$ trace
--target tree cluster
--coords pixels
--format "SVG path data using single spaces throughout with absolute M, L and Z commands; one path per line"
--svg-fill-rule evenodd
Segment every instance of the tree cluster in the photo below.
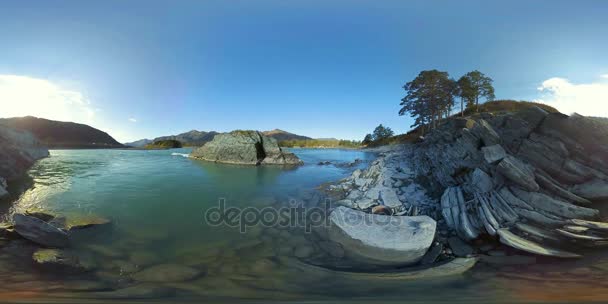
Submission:
M 381 123 L 379 126 L 377 126 L 371 134 L 367 134 L 364 138 L 362 142 L 363 145 L 368 145 L 373 142 L 378 141 L 379 141 L 390 138 L 390 137 L 394 136 L 394 133 L 392 129 L 388 127 L 384 127 Z
M 481 99 L 494 100 L 494 89 L 492 85 L 492 79 L 477 71 L 473 71 L 466 74 L 457 81 L 449 77 L 447 72 L 435 70 L 427 70 L 419 73 L 417 77 L 403 86 L 407 94 L 401 101 L 399 115 L 404 115 L 408 112 L 415 120 L 414 124 L 410 127 L 422 127 L 423 134 L 430 129 L 435 128 L 440 120 L 449 116 L 455 104 L 455 99 L 460 97 L 461 105 L 461 112 L 464 112 L 464 103 L 466 102 L 467 107 L 478 107 Z

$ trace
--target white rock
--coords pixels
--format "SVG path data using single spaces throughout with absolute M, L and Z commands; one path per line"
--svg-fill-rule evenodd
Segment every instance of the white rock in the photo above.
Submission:
M 330 215 L 331 224 L 329 234 L 331 240 L 342 245 L 347 256 L 361 262 L 376 265 L 409 265 L 417 263 L 425 254 L 434 241 L 436 222 L 428 216 L 409 217 L 405 216 L 391 216 L 370 214 L 344 207 L 338 207 Z
M 354 200 L 362 196 L 362 192 L 358 190 L 354 189 L 356 190 L 351 190 L 346 198 L 347 199 Z
M 367 192 L 363 195 L 366 197 L 373 200 L 376 200 L 380 198 L 380 192 L 382 188 L 376 187 L 375 187 L 365 191 Z
M 390 188 L 387 188 L 380 191 L 380 198 L 382 199 L 383 205 L 384 205 L 391 208 L 398 208 L 402 206 L 402 204 L 394 190 Z
M 366 197 L 358 199 L 355 202 L 359 209 L 367 209 L 377 205 L 377 201 Z
M 345 206 L 350 208 L 354 208 L 355 206 L 354 202 L 352 200 L 348 199 L 344 199 L 335 202 L 335 205 L 340 206 Z
M 361 187 L 363 187 L 369 185 L 372 180 L 367 178 L 355 178 L 354 182 L 356 186 Z

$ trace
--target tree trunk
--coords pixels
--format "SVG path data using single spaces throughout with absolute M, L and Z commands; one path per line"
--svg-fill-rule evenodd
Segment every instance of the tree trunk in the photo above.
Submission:
M 464 117 L 464 98 L 461 98 L 461 117 Z

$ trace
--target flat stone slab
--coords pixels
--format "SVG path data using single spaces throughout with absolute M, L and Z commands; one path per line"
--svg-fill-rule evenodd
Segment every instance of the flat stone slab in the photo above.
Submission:
M 406 280 L 417 280 L 432 279 L 460 275 L 471 269 L 477 263 L 478 258 L 470 257 L 472 258 L 456 258 L 444 263 L 400 269 L 392 272 L 358 272 L 340 271 L 312 265 L 298 261 L 294 261 L 289 264 L 306 273 L 315 273 L 329 275 L 336 280 L 343 280 L 347 282 L 351 280 L 373 282 L 390 282 Z
M 502 228 L 497 231 L 500 238 L 500 242 L 511 247 L 534 254 L 564 258 L 580 258 L 581 256 L 577 254 L 541 245 L 531 241 L 518 236 L 506 229 Z
M 140 282 L 155 282 L 159 283 L 166 282 L 180 282 L 187 281 L 193 279 L 198 276 L 201 275 L 201 271 L 191 267 L 175 264 L 162 264 L 147 268 L 133 275 L 133 279 Z
M 330 221 L 329 236 L 331 240 L 342 245 L 347 256 L 362 263 L 374 265 L 386 265 L 405 266 L 417 263 L 426 253 L 434 240 L 436 227 L 436 222 L 428 216 L 391 216 L 375 214 L 370 214 L 344 207 L 338 207 L 330 215 Z

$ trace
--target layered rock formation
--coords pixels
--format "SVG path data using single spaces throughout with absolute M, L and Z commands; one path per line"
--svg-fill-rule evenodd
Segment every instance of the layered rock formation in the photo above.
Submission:
M 4 196 L 8 195 L 7 186 L 7 181 L 22 177 L 35 161 L 48 156 L 49 154 L 48 150 L 40 146 L 38 141 L 30 132 L 16 130 L 0 124 L 0 198 Z
M 485 235 L 497 237 L 501 243 L 522 250 L 541 255 L 564 257 L 577 257 L 577 249 L 607 244 L 608 237 L 607 225 L 599 222 L 599 211 L 593 208 L 595 203 L 608 198 L 608 122 L 576 115 L 568 116 L 556 113 L 550 114 L 539 108 L 531 108 L 520 112 L 495 115 L 483 114 L 474 117 L 449 120 L 413 148 L 409 154 L 414 171 L 429 182 L 428 188 L 441 195 L 441 214 L 445 223 L 462 239 L 471 241 Z
M 226 163 L 252 165 L 299 165 L 303 162 L 292 153 L 284 151 L 279 147 L 275 139 L 268 137 L 257 131 L 231 131 L 233 132 L 216 135 L 212 141 L 193 151 L 189 156 L 193 158 L 222 163 Z

